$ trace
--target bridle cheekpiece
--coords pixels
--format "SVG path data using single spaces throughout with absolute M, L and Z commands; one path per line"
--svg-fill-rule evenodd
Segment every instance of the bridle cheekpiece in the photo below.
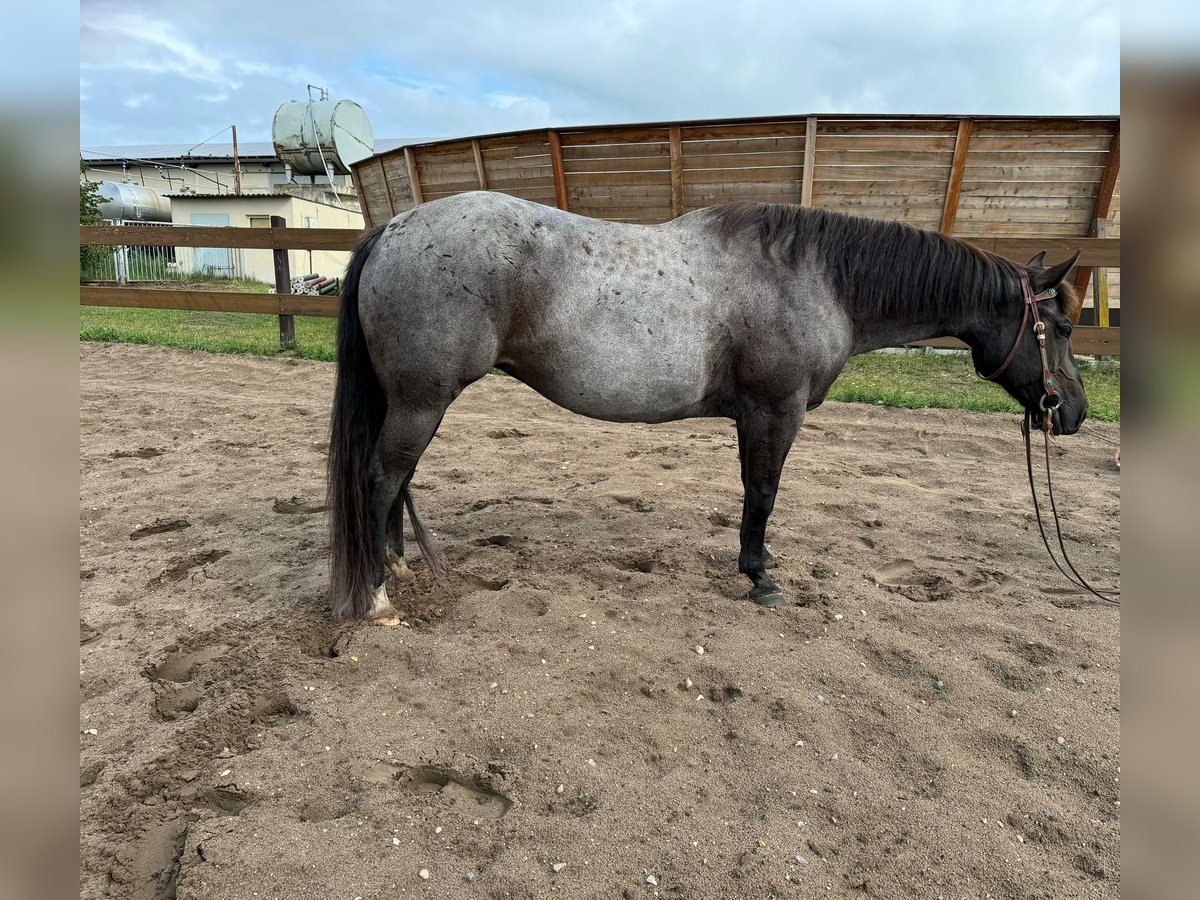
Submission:
M 989 381 L 994 381 L 1005 372 L 1015 357 L 1024 336 L 1026 324 L 1032 316 L 1034 334 L 1037 341 L 1042 365 L 1043 395 L 1039 401 L 1039 406 L 1047 415 L 1047 426 L 1053 412 L 1061 403 L 1061 397 L 1057 392 L 1054 379 L 1049 367 L 1046 345 L 1046 326 L 1039 313 L 1037 304 L 1043 300 L 1057 296 L 1057 290 L 1053 287 L 1034 295 L 1028 274 L 1024 271 L 1020 271 L 1020 278 L 1023 294 L 1023 316 L 1014 342 L 1002 365 L 990 376 L 979 375 Z

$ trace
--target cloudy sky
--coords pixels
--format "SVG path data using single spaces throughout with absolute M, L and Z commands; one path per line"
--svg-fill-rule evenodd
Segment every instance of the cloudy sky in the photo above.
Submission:
M 563 0 L 430 0 L 364 4 L 307 0 L 173 3 L 132 0 L 82 0 L 80 7 L 80 146 L 199 142 L 233 122 L 241 140 L 269 140 L 272 115 L 282 101 L 305 98 L 307 83 L 328 87 L 334 98 L 352 98 L 365 108 L 378 138 L 456 136 L 544 126 L 820 112 L 1025 114 L 1113 114 L 1119 112 L 1119 4 L 1114 0 L 1007 0 L 981 3 L 974 0 L 596 0 L 574 3 Z

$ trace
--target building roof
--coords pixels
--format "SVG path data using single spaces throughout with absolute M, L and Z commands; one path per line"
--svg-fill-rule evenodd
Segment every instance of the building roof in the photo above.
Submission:
M 176 198 L 193 200 L 228 200 L 232 198 L 256 198 L 269 197 L 279 199 L 293 197 L 294 195 L 280 192 L 258 191 L 244 191 L 239 194 L 235 194 L 231 191 L 226 193 L 202 193 L 185 191 L 183 192 L 166 192 L 162 195 L 169 198 Z
M 231 192 L 218 194 L 206 193 L 178 192 L 165 193 L 164 196 L 173 200 L 194 201 L 221 201 L 227 203 L 232 201 L 272 199 L 279 201 L 300 200 L 306 202 L 357 213 L 360 209 L 340 203 L 334 203 L 329 200 L 281 191 L 272 192 L 254 191 L 235 194 Z
M 111 160 L 126 160 L 132 162 L 214 162 L 232 160 L 233 150 L 231 143 L 208 143 L 198 146 L 183 144 L 158 144 L 81 148 L 80 155 L 82 159 L 92 162 Z M 277 158 L 272 142 L 245 141 L 238 144 L 238 156 L 242 161 L 259 160 L 273 160 Z M 381 138 L 374 141 L 375 154 L 382 153 L 410 144 L 428 142 L 437 138 Z

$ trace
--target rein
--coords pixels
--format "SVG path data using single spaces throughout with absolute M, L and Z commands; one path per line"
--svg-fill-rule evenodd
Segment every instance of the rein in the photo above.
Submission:
M 1034 295 L 1027 273 L 1022 271 L 1020 275 L 1024 298 L 1022 321 L 1012 347 L 1000 368 L 985 380 L 993 381 L 1005 372 L 1015 357 L 1025 332 L 1025 326 L 1031 316 L 1042 365 L 1043 394 L 1038 403 L 1044 414 L 1042 427 L 1045 449 L 1045 469 L 1048 494 L 1057 540 L 1062 558 L 1061 564 L 1052 548 L 1046 532 L 1034 477 L 1031 434 L 1032 430 L 1032 414 L 1026 410 L 1022 425 L 1027 461 L 1027 472 L 1036 519 L 1043 542 L 1048 554 L 1058 570 L 1068 581 L 1106 602 L 1118 603 L 1119 590 L 1094 588 L 1078 571 L 1069 558 L 1065 545 L 1053 490 L 1050 461 L 1050 441 L 1054 413 L 1061 404 L 1062 398 L 1057 392 L 1048 361 L 1046 346 L 1045 323 L 1041 321 L 1037 306 L 1038 301 L 1054 297 L 1058 291 L 1052 288 Z
M 1121 595 L 1119 590 L 1094 588 L 1078 571 L 1069 558 L 1064 541 L 1054 496 L 1050 464 L 1050 439 L 1053 411 L 1048 409 L 1042 426 L 1045 448 L 1045 467 L 1047 487 L 1057 540 L 1062 557 L 1062 564 L 1057 558 L 1050 544 L 1044 525 L 1034 479 L 1031 434 L 1031 415 L 1027 410 L 1022 425 L 1026 452 L 1028 478 L 1039 531 L 1049 556 L 1062 575 L 1073 584 L 1089 592 L 1101 600 L 1112 603 L 1119 602 L 1115 599 Z

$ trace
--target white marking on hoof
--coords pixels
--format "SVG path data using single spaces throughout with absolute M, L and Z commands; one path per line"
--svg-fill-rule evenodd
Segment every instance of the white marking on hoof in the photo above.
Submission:
M 385 584 L 381 584 L 375 591 L 372 600 L 372 606 L 368 613 L 368 618 L 376 621 L 396 616 L 396 612 L 390 603 L 387 593 Z
M 389 548 L 387 552 L 387 564 L 392 576 L 401 582 L 407 582 L 414 579 L 415 575 L 409 568 L 404 558 L 396 554 L 395 551 Z

